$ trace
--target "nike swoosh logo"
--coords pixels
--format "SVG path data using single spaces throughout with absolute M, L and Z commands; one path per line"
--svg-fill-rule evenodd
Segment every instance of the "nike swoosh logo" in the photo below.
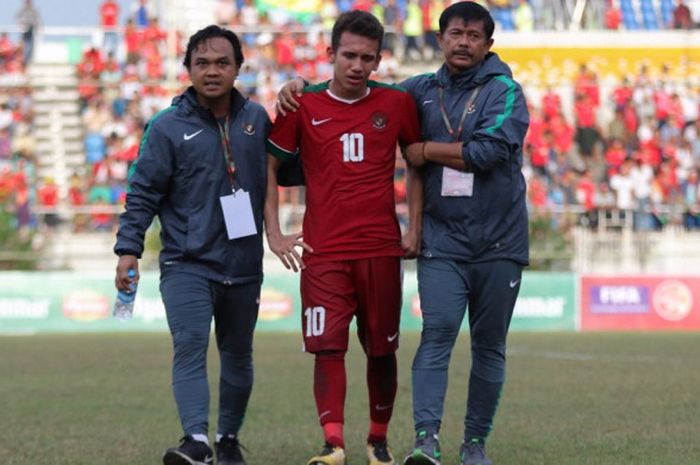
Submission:
M 396 333 L 392 335 L 387 337 L 388 342 L 392 342 L 398 337 L 399 333 Z
M 320 419 L 327 415 L 331 413 L 331 412 L 332 411 L 328 410 L 326 411 L 325 411 L 319 415 L 319 419 Z
M 384 405 L 376 404 L 375 407 L 376 410 L 381 411 L 390 409 L 394 406 L 392 405 Z
M 514 281 L 512 279 L 509 284 L 510 288 L 514 288 L 520 281 L 519 279 Z
M 174 453 L 179 456 L 185 461 L 187 462 L 191 462 L 191 457 L 182 452 L 176 450 Z M 201 463 L 208 464 L 213 464 L 213 457 L 207 455 Z
M 190 134 L 183 134 L 183 138 L 186 142 L 187 141 L 195 137 L 200 134 L 203 130 L 204 129 L 200 129 L 200 130 L 194 133 Z
M 432 98 L 431 100 L 424 100 L 422 104 L 423 105 L 425 105 L 433 102 Z
M 313 126 L 317 126 L 327 122 L 331 120 L 333 118 L 328 118 L 320 120 L 317 120 L 314 118 L 313 117 L 311 122 Z

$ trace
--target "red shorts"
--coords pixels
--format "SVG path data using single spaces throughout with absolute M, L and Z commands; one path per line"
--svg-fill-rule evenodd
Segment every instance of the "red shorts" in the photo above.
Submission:
M 367 355 L 380 356 L 395 352 L 398 347 L 400 317 L 402 302 L 402 270 L 400 257 L 378 257 L 365 259 L 311 263 L 301 272 L 302 326 L 305 350 L 312 353 L 329 350 L 339 350 L 346 351 L 348 347 L 349 327 L 354 315 L 357 317 L 358 338 Z

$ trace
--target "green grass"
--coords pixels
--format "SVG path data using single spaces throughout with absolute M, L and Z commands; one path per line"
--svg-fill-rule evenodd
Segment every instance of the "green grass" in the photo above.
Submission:
M 508 378 L 488 449 L 495 465 L 645 465 L 698 465 L 700 454 L 700 333 L 588 334 L 513 333 L 509 341 Z M 0 338 L 0 417 L 3 430 L 0 440 L 0 455 L 5 465 L 42 465 L 159 464 L 162 451 L 175 443 L 181 434 L 170 389 L 170 342 L 168 334 L 80 334 Z M 259 333 L 256 338 L 256 383 L 242 437 L 249 465 L 303 465 L 322 442 L 311 391 L 312 357 L 301 352 L 301 339 L 297 334 Z M 368 420 L 363 357 L 357 344 L 352 345 L 348 359 L 348 398 L 346 404 L 346 438 L 350 465 L 365 464 L 364 445 Z M 458 465 L 457 452 L 461 439 L 468 369 L 468 339 L 463 334 L 455 350 L 442 433 L 444 465 Z M 410 401 L 410 363 L 418 341 L 417 333 L 401 335 L 399 391 L 389 439 L 397 457 L 404 457 L 413 440 Z M 210 382 L 215 386 L 218 361 L 212 345 L 210 352 Z M 212 388 L 212 406 L 216 400 L 216 390 Z

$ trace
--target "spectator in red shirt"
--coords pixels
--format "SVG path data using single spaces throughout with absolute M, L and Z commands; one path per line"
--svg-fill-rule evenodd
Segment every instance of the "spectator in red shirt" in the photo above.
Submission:
M 294 54 L 295 42 L 288 30 L 284 30 L 278 38 L 274 42 L 277 53 L 277 63 L 280 68 L 283 68 L 294 64 Z
M 548 86 L 545 93 L 542 97 L 541 106 L 542 104 L 542 112 L 545 118 L 545 119 L 550 118 L 554 116 L 560 112 L 561 108 L 561 98 L 558 93 Z
M 59 197 L 58 188 L 52 177 L 47 177 L 37 191 L 37 201 L 40 206 L 49 209 L 55 209 L 58 205 Z M 52 228 L 56 227 L 60 221 L 58 215 L 54 210 L 44 214 L 44 221 L 47 227 Z
M 621 11 L 618 6 L 614 2 L 610 2 L 608 7 L 605 13 L 605 25 L 607 29 L 614 30 L 618 30 L 620 26 L 622 19 L 622 15 Z
M 160 27 L 158 17 L 153 17 L 150 21 L 148 25 L 143 32 L 143 38 L 145 43 L 149 46 L 153 46 L 159 54 L 163 55 L 163 47 L 167 38 L 167 33 Z
M 676 29 L 693 29 L 693 22 L 690 9 L 685 5 L 684 0 L 678 0 L 677 4 L 673 11 L 671 28 Z
M 576 141 L 580 154 L 585 157 L 590 157 L 593 153 L 594 147 L 600 140 L 600 135 L 597 127 L 597 123 L 595 113 L 595 107 L 592 103 L 588 94 L 583 93 L 576 96 L 576 101 L 574 110 L 576 118 Z
M 528 144 L 527 147 L 530 157 L 530 164 L 534 172 L 538 173 L 539 175 L 546 176 L 546 170 L 549 158 L 549 147 L 545 142 L 539 145 Z
M 676 201 L 680 194 L 680 186 L 673 165 L 670 161 L 665 161 L 661 163 L 657 172 L 656 179 L 661 190 L 663 203 L 668 203 Z
M 556 116 L 550 119 L 547 124 L 548 128 L 552 133 L 554 146 L 557 151 L 564 153 L 568 153 L 572 149 L 574 132 L 573 128 L 566 120 L 562 113 L 560 111 Z
M 0 36 L 0 71 L 2 71 L 6 68 L 6 64 L 10 62 L 14 56 L 16 51 L 16 46 L 12 42 L 9 37 L 7 32 L 3 32 Z
M 627 131 L 630 135 L 631 140 L 636 138 L 638 127 L 638 119 L 637 114 L 635 110 L 632 105 L 627 105 L 624 109 L 623 115 L 625 124 Z
M 91 47 L 83 53 L 81 61 L 78 65 L 78 73 L 79 77 L 89 79 L 96 80 L 100 79 L 100 75 L 104 69 L 104 59 L 100 50 L 95 47 Z
M 622 109 L 629 105 L 633 95 L 633 90 L 631 87 L 630 81 L 628 77 L 624 77 L 622 83 L 618 86 L 614 88 L 613 93 L 613 100 L 615 104 L 616 109 Z
M 371 8 L 372 8 L 372 4 L 371 0 L 356 0 L 353 2 L 352 9 L 355 10 L 359 10 L 363 11 L 370 12 Z
M 136 27 L 132 18 L 129 18 L 124 29 L 124 40 L 126 52 L 126 64 L 137 64 L 140 59 L 142 40 L 143 42 L 143 33 Z
M 579 73 L 576 77 L 574 84 L 574 94 L 575 98 L 582 95 L 586 95 L 589 97 L 589 101 L 591 105 L 597 108 L 600 103 L 600 93 L 599 86 L 596 74 L 587 67 L 589 66 L 585 63 L 581 63 L 579 67 Z
M 596 223 L 596 206 L 595 202 L 596 190 L 596 185 L 589 170 L 584 170 L 576 184 L 576 199 L 579 204 L 583 205 L 585 212 L 580 219 L 582 224 L 592 225 Z
M 530 144 L 536 146 L 541 146 L 544 142 L 544 132 L 545 124 L 542 118 L 540 113 L 537 109 L 530 106 L 529 108 L 530 114 L 530 124 L 526 135 L 525 142 L 526 144 Z
M 101 4 L 99 9 L 101 26 L 103 34 L 103 48 L 106 53 L 117 53 L 119 38 L 117 29 L 120 9 L 119 4 L 114 0 L 104 0 Z
M 535 211 L 544 211 L 547 205 L 547 189 L 546 184 L 540 176 L 534 174 L 527 183 L 528 197 L 530 204 Z
M 613 139 L 605 153 L 605 157 L 608 167 L 608 178 L 618 173 L 620 167 L 627 157 L 627 153 L 622 141 L 618 139 Z

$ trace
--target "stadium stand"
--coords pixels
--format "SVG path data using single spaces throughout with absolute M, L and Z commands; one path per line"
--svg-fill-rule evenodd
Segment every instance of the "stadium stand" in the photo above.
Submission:
M 407 4 L 404 0 L 373 5 L 360 1 L 322 1 L 321 14 L 294 22 L 265 3 L 178 0 L 177 16 L 152 14 L 150 23 L 138 29 L 133 17 L 116 32 L 119 39 L 117 51 L 105 49 L 101 28 L 61 36 L 61 41 L 39 42 L 33 64 L 24 64 L 16 30 L 0 34 L 0 203 L 16 212 L 18 227 L 44 232 L 57 229 L 80 233 L 83 241 L 90 234 L 97 249 L 108 243 L 124 199 L 128 169 L 136 157 L 144 123 L 188 83 L 181 64 L 186 35 L 212 20 L 233 27 L 243 37 L 246 60 L 236 85 L 273 114 L 277 88 L 297 73 L 315 81 L 327 79 L 331 71 L 324 57 L 329 38 L 323 28 L 337 12 L 353 7 L 369 9 L 389 19 L 389 38 L 378 78 L 396 82 L 404 76 L 436 69 L 435 49 L 425 40 L 436 26 L 430 16 L 419 19 L 425 35 L 415 37 L 420 60 L 407 61 L 406 40 L 398 26 Z M 496 50 L 504 56 L 524 83 L 533 118 L 524 153 L 531 214 L 552 218 L 552 224 L 566 235 L 582 228 L 591 231 L 655 231 L 673 227 L 700 230 L 700 146 L 698 57 L 673 41 L 656 53 L 629 45 L 621 52 L 604 46 L 611 36 L 589 31 L 585 41 L 575 33 L 550 36 L 552 30 L 598 26 L 616 30 L 613 12 L 619 7 L 621 27 L 634 32 L 672 28 L 675 8 L 671 0 L 623 0 L 606 2 L 606 8 L 582 15 L 578 24 L 569 0 L 488 1 L 498 23 Z M 298 225 L 303 209 L 303 188 L 282 190 L 283 216 L 290 228 Z M 396 195 L 400 214 L 405 214 L 403 168 L 398 167 Z M 418 15 L 440 10 L 441 1 L 421 1 Z M 531 8 L 532 20 L 517 20 L 518 8 Z M 554 13 L 545 19 L 537 15 L 545 5 Z M 518 33 L 518 25 L 536 29 L 536 33 Z M 558 45 L 541 46 L 547 39 Z

